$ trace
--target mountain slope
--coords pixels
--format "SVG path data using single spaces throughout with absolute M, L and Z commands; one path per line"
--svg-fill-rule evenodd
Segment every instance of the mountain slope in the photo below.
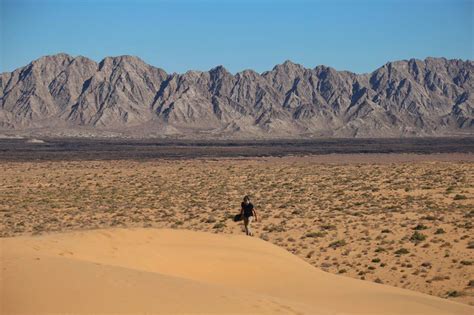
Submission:
M 206 72 L 190 71 L 183 74 L 168 74 L 163 70 L 149 65 L 138 58 L 130 56 L 108 57 L 98 63 L 81 56 L 73 57 L 66 54 L 41 57 L 22 68 L 0 75 L 0 128 L 11 133 L 57 134 L 78 135 L 85 130 L 92 135 L 107 131 L 118 134 L 145 137 L 157 136 L 259 138 L 332 136 L 337 137 L 378 137 L 472 135 L 474 128 L 473 76 L 474 62 L 441 58 L 414 59 L 388 63 L 369 74 L 356 74 L 320 65 L 311 70 L 288 60 L 261 74 L 248 69 L 233 75 L 220 65 Z

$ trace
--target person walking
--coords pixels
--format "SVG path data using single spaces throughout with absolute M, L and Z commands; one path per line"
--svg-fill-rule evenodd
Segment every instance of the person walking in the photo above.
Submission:
M 253 233 L 251 229 L 251 223 L 255 217 L 255 221 L 259 221 L 258 220 L 257 214 L 253 205 L 250 201 L 250 197 L 249 196 L 245 196 L 242 203 L 241 204 L 241 212 L 240 214 L 243 219 L 246 235 L 251 236 L 253 236 Z

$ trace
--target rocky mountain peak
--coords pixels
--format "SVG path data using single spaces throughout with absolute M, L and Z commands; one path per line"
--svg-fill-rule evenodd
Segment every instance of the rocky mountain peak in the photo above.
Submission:
M 295 63 L 290 60 L 286 60 L 281 64 L 279 64 L 273 67 L 272 71 L 277 72 L 282 72 L 287 73 L 301 71 L 306 69 L 301 65 L 296 63 Z
M 145 68 L 152 67 L 146 63 L 141 59 L 139 57 L 127 55 L 120 55 L 122 56 L 111 57 L 107 57 L 100 61 L 99 64 L 99 70 L 106 69 L 104 68 L 111 69 L 116 67 L 127 68 Z
M 442 58 L 411 59 L 389 62 L 369 74 L 357 74 L 321 65 L 311 69 L 288 60 L 261 74 L 251 70 L 245 70 L 233 75 L 220 65 L 207 71 L 189 71 L 183 74 L 168 74 L 163 70 L 147 64 L 138 57 L 125 55 L 105 58 L 98 63 L 85 57 L 60 54 L 42 57 L 15 71 L 0 74 L 0 128 L 12 132 L 30 132 L 42 130 L 50 135 L 61 134 L 75 135 L 76 128 L 87 129 L 93 134 L 107 130 L 142 137 L 171 135 L 185 137 L 282 138 L 305 136 L 338 137 L 382 137 L 445 135 L 473 135 L 474 123 L 474 62 Z

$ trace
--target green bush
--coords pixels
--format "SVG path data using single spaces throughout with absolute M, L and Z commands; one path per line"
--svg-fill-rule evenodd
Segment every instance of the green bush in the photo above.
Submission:
M 418 232 L 419 231 L 415 231 L 411 237 L 410 236 L 410 241 L 417 243 L 422 241 L 426 240 L 426 235 L 423 234 Z

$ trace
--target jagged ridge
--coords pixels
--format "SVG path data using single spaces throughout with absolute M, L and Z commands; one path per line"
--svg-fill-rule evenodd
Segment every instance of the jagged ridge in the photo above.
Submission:
M 261 74 L 248 69 L 233 75 L 220 65 L 206 72 L 190 71 L 183 74 L 168 74 L 163 70 L 152 66 L 133 56 L 108 57 L 97 63 L 83 56 L 74 57 L 62 53 L 40 58 L 21 68 L 0 75 L 0 129 L 14 131 L 74 135 L 77 129 L 88 130 L 91 135 L 104 130 L 115 131 L 120 134 L 146 137 L 179 135 L 185 137 L 300 137 L 304 136 L 367 137 L 472 135 L 474 123 L 473 95 L 474 87 L 473 72 L 474 62 L 441 58 L 414 59 L 387 63 L 370 74 L 357 74 L 320 65 L 311 70 L 288 60 Z

